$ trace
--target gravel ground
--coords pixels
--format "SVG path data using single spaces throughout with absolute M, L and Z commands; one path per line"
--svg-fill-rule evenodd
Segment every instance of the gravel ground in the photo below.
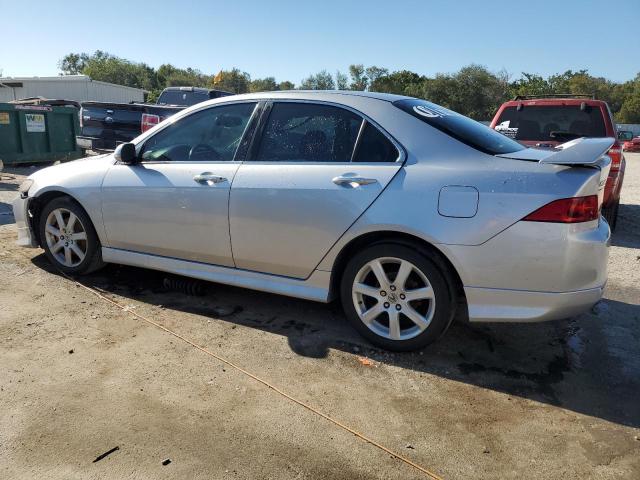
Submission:
M 290 478 L 428 478 L 423 473 L 170 334 L 139 319 L 132 312 L 152 319 L 444 478 L 487 478 L 640 479 L 640 154 L 629 154 L 618 227 L 611 250 L 609 281 L 604 300 L 588 313 L 569 320 L 531 325 L 454 325 L 445 338 L 425 351 L 395 355 L 372 348 L 351 331 L 337 307 L 211 284 L 205 296 L 190 296 L 165 290 L 161 273 L 113 265 L 81 280 L 129 309 L 124 312 L 51 270 L 41 251 L 14 246 L 16 232 L 9 206 L 20 180 L 30 170 L 23 168 L 3 173 L 0 190 L 0 478 L 227 478 L 231 479 Z M 96 457 L 117 447 L 113 452 L 95 463 Z

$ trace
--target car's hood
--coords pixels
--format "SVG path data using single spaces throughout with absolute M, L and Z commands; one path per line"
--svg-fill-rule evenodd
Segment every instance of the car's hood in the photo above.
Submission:
M 94 169 L 92 168 L 100 169 L 104 166 L 114 163 L 113 154 L 102 154 L 104 155 L 90 156 L 67 162 L 57 164 L 37 171 L 29 176 L 30 179 L 41 179 L 49 177 L 53 175 L 57 177 L 72 173 L 81 170 Z
M 500 157 L 521 160 L 537 161 L 541 163 L 545 163 L 565 165 L 596 165 L 600 159 L 611 147 L 615 142 L 615 138 L 586 138 L 582 137 L 559 145 L 554 148 L 545 149 L 535 148 L 529 148 L 514 152 L 499 155 Z

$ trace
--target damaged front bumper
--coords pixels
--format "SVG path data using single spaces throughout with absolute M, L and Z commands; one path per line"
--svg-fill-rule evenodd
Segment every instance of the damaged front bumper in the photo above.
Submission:
M 29 197 L 18 196 L 12 203 L 13 211 L 14 216 L 18 232 L 17 244 L 24 247 L 34 248 L 39 247 L 31 225 L 28 209 Z

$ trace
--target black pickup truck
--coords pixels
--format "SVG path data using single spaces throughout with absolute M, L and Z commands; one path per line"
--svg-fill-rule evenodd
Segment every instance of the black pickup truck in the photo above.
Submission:
M 118 144 L 128 142 L 168 117 L 189 106 L 211 99 L 233 94 L 225 91 L 193 87 L 169 87 L 163 90 L 155 104 L 135 103 L 124 104 L 120 103 L 94 102 L 82 102 L 80 113 L 80 134 L 76 138 L 77 144 L 81 149 L 99 151 L 110 151 L 115 149 Z

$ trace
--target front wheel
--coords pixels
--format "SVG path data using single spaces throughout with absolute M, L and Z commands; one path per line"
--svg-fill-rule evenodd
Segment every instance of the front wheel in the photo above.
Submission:
M 58 197 L 46 204 L 41 211 L 39 224 L 40 242 L 50 262 L 60 270 L 70 274 L 82 274 L 89 273 L 103 266 L 100 242 L 90 219 L 82 207 L 69 197 Z
M 376 345 L 389 350 L 406 351 L 421 348 L 433 342 L 447 330 L 455 312 L 455 299 L 442 271 L 427 254 L 403 245 L 391 244 L 379 244 L 368 248 L 354 256 L 345 269 L 341 284 L 341 297 L 346 316 L 360 334 Z

